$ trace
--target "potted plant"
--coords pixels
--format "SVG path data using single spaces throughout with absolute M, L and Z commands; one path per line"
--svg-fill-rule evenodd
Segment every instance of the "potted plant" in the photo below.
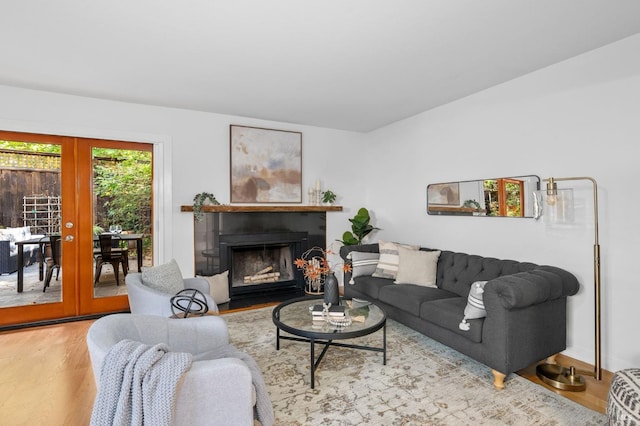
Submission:
M 334 192 L 330 190 L 327 190 L 322 192 L 322 202 L 326 204 L 330 205 L 334 203 L 337 197 L 337 196 Z
M 481 208 L 481 207 L 478 201 L 471 199 L 464 201 L 462 207 L 471 208 L 475 208 L 478 212 Z
M 203 216 L 202 210 L 202 206 L 206 203 L 213 205 L 218 205 L 220 204 L 212 193 L 202 192 L 203 193 L 196 194 L 194 198 L 193 205 L 194 218 L 198 222 L 202 220 Z
M 342 240 L 339 240 L 345 245 L 361 245 L 364 238 L 374 230 L 378 230 L 380 228 L 375 227 L 370 224 L 370 214 L 366 208 L 360 208 L 355 216 L 349 220 L 351 223 L 352 230 L 344 232 Z

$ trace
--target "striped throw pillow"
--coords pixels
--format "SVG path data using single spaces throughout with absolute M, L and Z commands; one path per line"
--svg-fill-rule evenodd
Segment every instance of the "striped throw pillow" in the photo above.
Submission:
M 414 250 L 418 250 L 419 246 L 401 244 L 379 240 L 379 248 L 380 256 L 376 270 L 372 276 L 382 278 L 392 279 L 395 280 L 398 272 L 399 258 L 399 253 L 398 246 L 401 246 L 407 249 Z
M 473 319 L 477 319 L 486 317 L 486 311 L 484 305 L 483 297 L 484 287 L 487 281 L 476 281 L 471 286 L 468 298 L 468 302 L 464 310 L 464 315 L 463 319 L 459 325 L 459 328 L 464 331 L 468 331 L 470 329 L 470 325 L 466 320 Z
M 354 278 L 361 276 L 371 276 L 376 270 L 380 256 L 379 253 L 358 252 L 354 251 L 349 253 L 348 258 L 351 259 L 352 269 L 352 276 L 348 284 L 354 284 Z

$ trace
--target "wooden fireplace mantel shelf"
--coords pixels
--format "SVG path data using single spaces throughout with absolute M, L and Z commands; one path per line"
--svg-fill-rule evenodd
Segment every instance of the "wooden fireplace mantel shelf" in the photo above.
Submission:
M 313 205 L 207 205 L 202 207 L 202 211 L 214 213 L 219 212 L 317 212 L 342 211 L 344 207 L 335 205 L 327 206 L 323 205 L 319 206 Z M 193 212 L 193 205 L 181 205 L 181 212 Z

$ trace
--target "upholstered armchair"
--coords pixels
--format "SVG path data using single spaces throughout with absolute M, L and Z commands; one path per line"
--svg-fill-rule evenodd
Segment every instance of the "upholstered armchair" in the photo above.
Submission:
M 250 370 L 244 362 L 236 358 L 224 358 L 205 360 L 197 360 L 206 357 L 206 353 L 228 343 L 228 333 L 226 323 L 222 318 L 214 316 L 206 316 L 183 319 L 173 319 L 152 315 L 115 314 L 102 317 L 94 322 L 87 333 L 87 342 L 96 384 L 99 388 L 101 371 L 104 359 L 111 347 L 121 340 L 128 339 L 150 345 L 166 343 L 171 351 L 192 353 L 194 360 L 190 368 L 184 375 L 177 394 L 174 419 L 176 425 L 217 424 L 224 425 L 253 425 L 254 416 L 255 394 Z
M 157 315 L 168 317 L 172 315 L 170 299 L 180 290 L 185 289 L 194 289 L 198 290 L 204 294 L 210 312 L 218 312 L 218 308 L 214 300 L 210 295 L 210 289 L 209 282 L 203 278 L 188 278 L 182 279 L 182 287 L 169 290 L 157 286 L 153 287 L 143 281 L 143 275 L 140 273 L 129 273 L 125 279 L 131 314 L 142 314 Z

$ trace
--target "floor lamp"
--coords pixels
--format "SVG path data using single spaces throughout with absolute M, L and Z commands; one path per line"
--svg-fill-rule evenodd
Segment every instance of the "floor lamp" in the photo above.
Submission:
M 566 178 L 553 178 L 543 179 L 546 184 L 546 204 L 551 210 L 559 203 L 561 195 L 555 182 L 566 181 L 589 180 L 593 186 L 594 230 L 594 243 L 593 258 L 595 302 L 595 362 L 594 371 L 577 370 L 573 366 L 566 368 L 556 364 L 544 363 L 537 366 L 536 371 L 538 377 L 544 382 L 555 388 L 571 391 L 583 391 L 586 387 L 584 379 L 580 374 L 592 376 L 598 381 L 602 379 L 601 362 L 601 311 L 600 252 L 598 222 L 598 195 L 597 182 L 592 177 L 570 177 Z M 536 220 L 545 211 L 540 202 L 543 198 L 537 193 L 536 202 L 541 204 L 537 206 Z

